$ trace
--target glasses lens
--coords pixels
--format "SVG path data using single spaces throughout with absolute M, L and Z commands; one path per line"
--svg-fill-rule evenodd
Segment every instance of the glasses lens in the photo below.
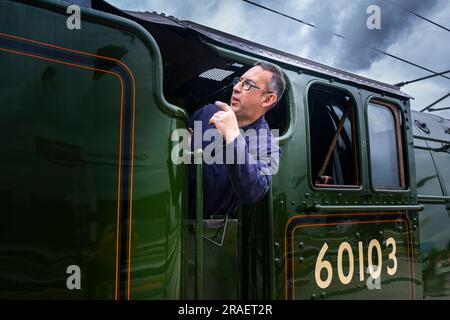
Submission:
M 232 83 L 234 86 L 238 84 L 240 82 L 240 78 L 238 77 L 234 77 L 232 81 Z

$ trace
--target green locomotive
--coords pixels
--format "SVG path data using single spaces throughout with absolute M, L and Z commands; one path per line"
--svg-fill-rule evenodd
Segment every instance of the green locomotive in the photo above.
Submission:
M 100 0 L 81 8 L 79 26 L 71 29 L 69 3 L 45 0 L 0 0 L 0 117 L 3 140 L 1 147 L 0 298 L 7 299 L 330 299 L 411 299 L 450 298 L 450 120 L 410 110 L 410 97 L 396 87 L 341 71 L 193 23 L 153 13 L 121 11 Z M 280 131 L 278 139 L 282 152 L 278 174 L 273 177 L 270 191 L 259 203 L 242 205 L 236 219 L 216 215 L 203 221 L 200 207 L 195 220 L 188 217 L 187 165 L 174 163 L 171 154 L 178 142 L 171 133 L 186 127 L 189 114 L 208 102 L 229 99 L 231 78 L 240 75 L 257 60 L 269 60 L 282 67 L 289 85 L 279 105 L 265 116 L 271 127 Z

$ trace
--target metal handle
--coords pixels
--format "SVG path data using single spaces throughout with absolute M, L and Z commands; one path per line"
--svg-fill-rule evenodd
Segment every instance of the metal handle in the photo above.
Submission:
M 202 160 L 203 150 L 199 149 L 194 152 L 195 160 L 198 160 L 193 163 L 196 163 L 196 211 L 195 254 L 196 255 L 195 266 L 196 283 L 195 284 L 195 295 L 196 299 L 203 299 L 203 169 Z
M 346 205 L 348 206 L 340 205 L 320 205 L 318 204 L 313 207 L 316 211 L 329 212 L 341 212 L 360 211 L 364 212 L 373 211 L 401 211 L 405 210 L 412 211 L 422 211 L 425 207 L 422 205 Z

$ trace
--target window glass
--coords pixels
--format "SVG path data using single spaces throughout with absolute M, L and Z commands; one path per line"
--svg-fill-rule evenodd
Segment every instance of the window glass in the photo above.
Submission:
M 368 110 L 368 123 L 370 143 L 370 155 L 372 183 L 374 187 L 399 188 L 404 186 L 403 177 L 399 164 L 399 156 L 401 156 L 401 145 L 399 145 L 399 132 L 397 132 L 400 118 L 395 116 L 393 107 L 373 103 L 369 103 Z
M 359 183 L 357 148 L 354 138 L 356 134 L 355 125 L 355 108 L 352 100 L 346 92 L 321 85 L 313 85 L 308 93 L 310 132 L 311 171 L 312 183 L 317 187 L 358 187 Z

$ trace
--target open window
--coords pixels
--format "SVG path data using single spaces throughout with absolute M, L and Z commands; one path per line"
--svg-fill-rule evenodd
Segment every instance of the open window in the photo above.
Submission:
M 308 93 L 310 138 L 310 163 L 312 184 L 318 188 L 327 188 L 331 187 L 348 188 L 358 188 L 360 183 L 357 142 L 356 137 L 356 120 L 355 103 L 349 94 L 345 91 L 319 84 L 313 84 Z
M 176 88 L 168 88 L 165 94 L 168 101 L 183 108 L 190 114 L 196 110 L 208 104 L 218 101 L 229 103 L 232 93 L 233 86 L 232 82 L 234 77 L 239 77 L 253 66 L 247 65 L 231 60 L 216 57 L 217 65 L 213 66 L 208 66 L 196 72 L 191 74 L 189 79 Z M 288 129 L 287 98 L 287 94 L 283 94 L 277 105 L 264 115 L 271 129 L 278 129 L 281 136 Z
M 370 165 L 371 170 L 372 184 L 374 188 L 393 189 L 404 189 L 406 184 L 405 179 L 404 164 L 403 141 L 401 131 L 402 121 L 399 109 L 392 105 L 387 103 L 375 100 L 371 100 L 368 105 L 367 114 L 369 141 Z

